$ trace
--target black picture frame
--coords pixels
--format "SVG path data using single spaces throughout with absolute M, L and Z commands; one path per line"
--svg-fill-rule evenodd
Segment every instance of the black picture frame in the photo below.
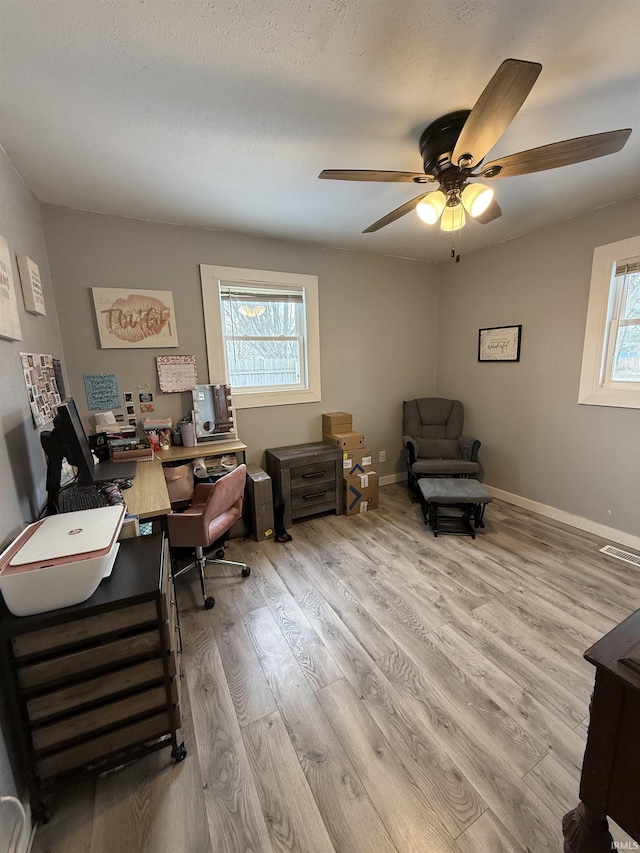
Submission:
M 507 363 L 520 361 L 522 329 L 522 324 L 492 327 L 479 329 L 478 342 L 478 362 L 500 362 Z

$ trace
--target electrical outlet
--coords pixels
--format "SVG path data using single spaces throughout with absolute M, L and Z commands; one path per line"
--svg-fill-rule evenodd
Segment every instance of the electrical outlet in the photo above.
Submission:
M 386 450 L 379 451 L 379 462 L 381 463 L 386 462 L 386 452 Z

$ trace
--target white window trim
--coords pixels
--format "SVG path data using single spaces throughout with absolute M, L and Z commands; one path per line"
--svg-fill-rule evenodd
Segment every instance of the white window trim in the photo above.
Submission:
M 220 288 L 222 282 L 285 284 L 303 288 L 306 314 L 307 388 L 280 390 L 233 389 L 233 404 L 236 409 L 283 405 L 321 401 L 318 276 L 201 264 L 200 269 L 209 377 L 210 384 L 228 383 L 220 305 Z
M 579 394 L 579 403 L 583 404 L 631 408 L 640 408 L 640 389 L 619 388 L 602 382 L 602 370 L 603 360 L 606 355 L 604 349 L 607 339 L 607 325 L 609 309 L 609 299 L 613 268 L 616 263 L 640 254 L 640 236 L 594 248 L 591 282 L 588 306 Z

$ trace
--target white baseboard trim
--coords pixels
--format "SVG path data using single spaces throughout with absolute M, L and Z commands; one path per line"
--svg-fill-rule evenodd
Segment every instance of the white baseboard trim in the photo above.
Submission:
M 576 528 L 585 531 L 609 541 L 632 548 L 640 552 L 640 537 L 616 529 L 564 511 L 556 508 L 503 490 L 484 482 L 485 486 L 491 493 L 496 498 Z M 407 476 L 405 471 L 381 477 L 379 481 L 380 486 L 401 482 L 406 482 Z
M 580 529 L 605 539 L 640 551 L 640 537 L 632 535 L 590 520 L 503 490 L 484 483 L 486 487 L 491 493 L 496 498 L 560 522 Z
M 406 472 L 397 473 L 380 477 L 379 481 L 379 485 L 382 486 L 392 484 L 399 482 L 406 482 L 407 478 Z

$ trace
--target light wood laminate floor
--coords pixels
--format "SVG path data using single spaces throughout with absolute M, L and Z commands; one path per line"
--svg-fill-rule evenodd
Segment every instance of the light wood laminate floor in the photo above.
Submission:
M 181 577 L 178 587 L 183 634 L 183 710 L 187 760 L 175 766 L 166 749 L 99 779 L 60 792 L 53 800 L 53 820 L 37 831 L 33 853 L 290 853 L 535 853 L 562 850 L 561 816 L 576 803 L 595 670 L 581 658 L 584 650 L 640 605 L 640 578 L 636 568 L 598 553 L 602 540 L 495 500 L 487 509 L 486 526 L 475 541 L 463 536 L 432 537 L 402 484 L 381 488 L 380 510 L 354 517 L 327 516 L 293 526 L 291 544 L 231 541 L 226 556 L 250 562 L 251 577 L 219 576 L 219 566 L 208 567 L 215 609 L 201 609 L 196 583 Z M 615 840 L 630 840 L 613 826 Z

